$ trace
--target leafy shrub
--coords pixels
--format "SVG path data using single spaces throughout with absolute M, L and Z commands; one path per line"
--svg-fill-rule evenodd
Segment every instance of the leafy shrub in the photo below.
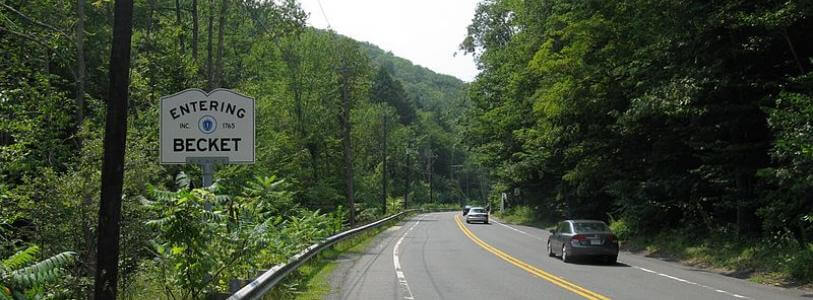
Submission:
M 813 243 L 809 243 L 809 244 L 797 253 L 797 255 L 792 258 L 787 266 L 788 266 L 789 270 L 788 271 L 791 275 L 793 277 L 804 282 L 813 282 Z
M 256 178 L 242 187 L 242 192 L 237 196 L 218 194 L 224 190 L 217 185 L 204 189 L 189 189 L 185 183 L 185 176 L 178 176 L 180 189 L 175 192 L 162 191 L 151 187 L 149 191 L 151 200 L 142 199 L 156 216 L 146 224 L 156 229 L 158 235 L 151 243 L 156 259 L 153 265 L 144 264 L 144 269 L 162 277 L 157 283 L 165 286 L 164 291 L 166 298 L 197 299 L 214 292 L 225 291 L 227 279 L 251 279 L 257 271 L 283 262 L 306 247 L 335 233 L 341 231 L 346 213 L 341 207 L 333 213 L 326 214 L 297 207 L 292 201 L 292 194 L 282 180 L 271 177 Z M 142 284 L 156 283 L 148 279 L 144 279 Z
M 359 224 L 363 224 L 372 222 L 378 219 L 381 214 L 381 207 L 365 206 L 360 206 L 356 218 L 356 222 Z
M 56 281 L 65 275 L 65 267 L 74 263 L 77 255 L 73 252 L 64 252 L 43 260 L 39 262 L 35 262 L 35 257 L 40 253 L 40 248 L 36 246 L 32 246 L 20 251 L 8 258 L 2 261 L 0 265 L 0 300 L 13 299 L 39 299 L 44 291 L 44 285 Z
M 390 196 L 387 200 L 387 210 L 388 208 L 387 214 L 390 215 L 401 211 L 405 208 L 404 207 L 403 197 L 394 197 Z
M 148 221 L 147 225 L 154 228 L 158 231 L 158 237 L 152 242 L 154 250 L 159 262 L 169 271 L 164 281 L 167 286 L 176 286 L 184 291 L 180 298 L 199 298 L 206 290 L 211 281 L 218 278 L 212 276 L 211 271 L 227 267 L 222 260 L 223 253 L 229 253 L 231 249 L 221 249 L 215 245 L 216 241 L 224 240 L 228 234 L 225 222 L 226 217 L 221 210 L 206 211 L 205 202 L 214 203 L 215 195 L 208 190 L 200 189 L 190 190 L 185 187 L 175 193 L 151 190 L 152 201 L 145 201 L 146 205 L 153 209 L 157 214 L 159 218 Z M 171 293 L 168 297 L 175 298 Z
M 507 210 L 502 214 L 500 216 L 503 220 L 510 223 L 519 224 L 531 224 L 536 220 L 536 216 L 532 208 L 528 206 L 516 206 Z
M 631 225 L 624 219 L 613 219 L 611 218 L 609 226 L 612 232 L 621 240 L 627 240 L 632 237 L 634 233 Z

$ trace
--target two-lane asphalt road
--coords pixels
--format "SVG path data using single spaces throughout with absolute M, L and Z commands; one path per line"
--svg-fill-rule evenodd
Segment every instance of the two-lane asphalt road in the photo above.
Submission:
M 549 233 L 537 228 L 501 224 L 492 220 L 492 224 L 466 224 L 457 212 L 418 215 L 391 228 L 378 236 L 372 246 L 361 254 L 345 255 L 331 278 L 332 292 L 327 299 L 622 299 L 800 299 L 813 296 L 797 290 L 770 287 L 641 256 L 621 253 L 617 265 L 605 265 L 592 262 L 564 263 L 558 258 L 548 257 L 545 246 Z

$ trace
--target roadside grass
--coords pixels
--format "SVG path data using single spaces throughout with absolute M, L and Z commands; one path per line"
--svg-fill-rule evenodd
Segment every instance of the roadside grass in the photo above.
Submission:
M 803 246 L 792 240 L 784 240 L 776 241 L 755 239 L 746 241 L 738 241 L 734 238 L 721 234 L 713 234 L 704 239 L 700 240 L 695 236 L 688 233 L 675 231 L 673 232 L 663 232 L 654 236 L 637 235 L 626 239 L 622 239 L 622 249 L 651 257 L 655 257 L 671 261 L 676 261 L 694 267 L 715 271 L 725 275 L 748 280 L 759 283 L 787 287 L 813 287 L 813 244 Z
M 326 249 L 321 252 L 299 268 L 296 272 L 290 274 L 269 293 L 263 298 L 268 299 L 285 299 L 308 300 L 324 299 L 330 293 L 331 289 L 329 280 L 330 276 L 338 265 L 337 260 L 342 254 L 353 253 L 359 254 L 364 252 L 374 240 L 377 235 L 400 221 L 400 220 L 389 222 L 377 228 L 361 233 L 346 240 L 337 243 L 332 247 Z

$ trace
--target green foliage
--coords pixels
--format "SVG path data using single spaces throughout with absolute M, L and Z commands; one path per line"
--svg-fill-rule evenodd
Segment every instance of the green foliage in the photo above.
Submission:
M 205 34 L 209 18 L 220 19 L 220 2 L 197 1 L 198 40 L 193 41 L 192 1 L 155 0 L 135 1 L 124 186 L 122 212 L 120 278 L 122 293 L 142 298 L 170 297 L 194 298 L 225 289 L 226 278 L 249 278 L 258 270 L 283 260 L 309 243 L 342 230 L 349 222 L 350 208 L 346 205 L 342 136 L 344 124 L 351 128 L 353 182 L 357 207 L 352 208 L 366 223 L 402 207 L 396 199 L 407 193 L 411 204 L 472 198 L 487 189 L 487 181 L 459 142 L 460 118 L 467 105 L 462 82 L 450 76 L 437 74 L 378 49 L 331 32 L 305 27 L 307 16 L 296 1 L 241 1 L 225 13 L 223 58 L 217 59 L 217 41 Z M 42 246 L 48 256 L 73 249 L 80 263 L 56 284 L 68 298 L 83 298 L 91 291 L 96 257 L 96 227 L 109 66 L 111 1 L 91 1 L 79 9 L 77 1 L 45 1 L 0 5 L 0 53 L 0 120 L 0 142 L 0 241 L 14 243 L 25 240 Z M 218 166 L 216 188 L 199 190 L 200 170 L 195 166 L 159 165 L 158 133 L 159 97 L 189 88 L 203 88 L 218 84 L 257 98 L 256 164 Z M 341 119 L 343 91 L 351 102 L 348 120 Z M 80 41 L 79 10 L 83 11 L 84 37 Z M 452 169 L 452 165 L 467 165 L 467 169 Z M 4 255 L 12 247 L 4 245 L 0 250 Z M 206 51 L 212 45 L 212 63 Z M 166 287 L 156 290 L 143 285 Z M 85 66 L 80 71 L 80 54 Z
M 155 228 L 158 235 L 150 244 L 157 263 L 151 270 L 161 277 L 157 283 L 164 285 L 165 297 L 177 297 L 183 299 L 196 299 L 208 293 L 224 290 L 228 278 L 250 278 L 258 270 L 280 263 L 313 243 L 343 230 L 344 213 L 341 208 L 335 213 L 328 214 L 296 208 L 292 201 L 292 194 L 283 180 L 278 180 L 273 177 L 258 177 L 244 186 L 241 194 L 237 196 L 218 195 L 218 186 L 207 189 L 191 189 L 184 187 L 175 192 L 171 192 L 150 188 L 150 200 L 142 199 L 158 218 L 145 222 L 148 226 Z M 179 175 L 178 180 L 183 181 L 184 175 Z M 205 208 L 211 205 L 211 211 Z
M 40 248 L 36 246 L 31 246 L 18 252 L 2 261 L 0 265 L 0 299 L 29 299 L 42 297 L 42 295 L 45 290 L 45 285 L 63 279 L 66 274 L 65 268 L 73 264 L 76 260 L 76 253 L 72 252 L 64 252 L 53 256 L 41 261 L 37 262 L 36 259 L 40 252 Z
M 432 212 L 435 211 L 455 211 L 463 209 L 457 204 L 455 203 L 424 203 L 420 205 L 418 209 L 422 211 Z
M 503 213 L 496 215 L 501 219 L 506 222 L 514 224 L 519 224 L 528 225 L 533 224 L 539 220 L 539 216 L 534 211 L 531 207 L 522 205 L 523 206 L 515 206 L 508 209 Z
M 810 181 L 811 175 L 810 168 L 813 164 L 813 144 L 806 137 L 812 133 L 809 124 L 809 120 L 813 119 L 813 73 L 809 73 L 804 76 L 794 78 L 790 87 L 779 94 L 776 100 L 776 108 L 766 108 L 769 114 L 768 121 L 769 125 L 774 131 L 776 135 L 771 154 L 773 158 L 782 163 L 776 166 L 762 169 L 758 174 L 773 185 L 773 189 L 766 193 L 768 202 L 758 210 L 758 214 L 765 219 L 763 227 L 767 232 L 789 231 L 802 242 L 810 240 L 813 235 L 813 222 L 811 222 L 809 213 L 813 208 L 805 196 L 813 187 Z
M 738 273 L 754 273 L 752 280 L 768 284 L 779 284 L 786 283 L 790 280 L 798 282 L 811 282 L 809 263 L 811 251 L 809 243 L 806 247 L 788 237 L 776 238 L 765 238 L 757 240 L 741 241 L 732 240 L 730 235 L 718 232 L 712 232 L 706 238 L 698 239 L 693 234 L 678 230 L 666 231 L 653 236 L 635 235 L 624 241 L 621 246 L 633 252 L 643 252 L 649 256 L 669 258 L 700 267 L 710 267 L 727 270 Z
M 655 235 L 680 223 L 690 233 L 725 232 L 739 240 L 793 238 L 800 244 L 808 243 L 813 235 L 813 226 L 803 219 L 813 208 L 810 203 L 810 105 L 813 93 L 809 72 L 813 66 L 813 46 L 802 34 L 813 29 L 811 6 L 794 1 L 628 1 L 592 2 L 495 0 L 480 3 L 460 49 L 475 56 L 482 71 L 468 89 L 472 107 L 465 121 L 465 142 L 479 162 L 491 170 L 497 192 L 508 192 L 511 204 L 537 207 L 552 218 L 607 218 L 608 214 L 620 216 L 615 226 L 628 228 L 629 233 Z M 517 187 L 519 195 L 511 193 Z
M 813 243 L 809 243 L 800 251 L 794 256 L 790 260 L 787 264 L 789 271 L 790 275 L 803 281 L 808 282 L 813 281 L 813 271 L 810 267 L 813 263 Z
M 153 242 L 153 249 L 170 275 L 165 285 L 176 286 L 185 293 L 179 296 L 184 299 L 200 297 L 211 281 L 219 278 L 212 278 L 207 280 L 206 275 L 215 270 L 222 270 L 227 262 L 221 260 L 223 253 L 234 254 L 225 249 L 213 248 L 219 246 L 232 246 L 227 242 L 223 245 L 215 245 L 215 241 L 223 241 L 229 237 L 225 222 L 226 218 L 222 210 L 207 211 L 204 207 L 206 201 L 213 205 L 216 197 L 211 191 L 197 189 L 193 190 L 182 189 L 175 193 L 153 190 L 150 195 L 153 200 L 145 204 L 158 214 L 160 218 L 146 222 L 148 226 L 155 228 L 158 233 L 158 241 Z M 171 294 L 166 297 L 175 296 Z
M 611 219 L 609 226 L 610 230 L 617 236 L 619 240 L 627 240 L 635 236 L 634 228 L 624 219 Z

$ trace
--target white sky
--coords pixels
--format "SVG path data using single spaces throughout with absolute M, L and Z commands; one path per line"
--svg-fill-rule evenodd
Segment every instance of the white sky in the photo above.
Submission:
M 362 41 L 366 41 L 394 54 L 439 73 L 451 75 L 470 83 L 478 72 L 471 55 L 461 55 L 453 56 L 466 34 L 466 27 L 471 23 L 478 0 L 299 0 L 302 8 L 310 14 L 308 24 L 314 27 L 324 29 L 328 27 L 328 22 L 333 30 L 340 34 Z M 319 1 L 324 11 L 324 16 L 320 9 Z

